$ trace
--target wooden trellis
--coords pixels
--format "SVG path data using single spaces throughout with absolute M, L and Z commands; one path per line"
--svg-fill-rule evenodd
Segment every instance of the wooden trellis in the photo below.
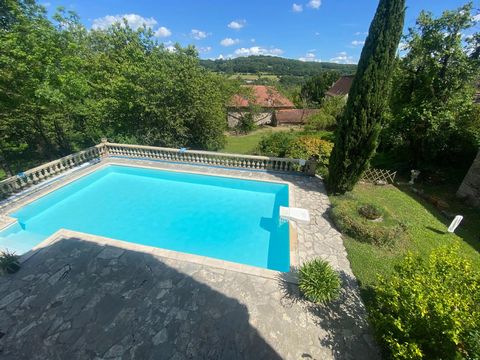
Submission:
M 393 183 L 397 172 L 384 169 L 368 168 L 364 173 L 361 180 L 365 182 L 377 184 L 382 183 Z

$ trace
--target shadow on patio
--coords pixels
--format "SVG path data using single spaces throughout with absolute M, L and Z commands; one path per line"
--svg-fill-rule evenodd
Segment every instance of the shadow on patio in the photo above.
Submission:
M 181 272 L 167 265 L 167 261 L 152 255 L 70 238 L 66 238 L 55 242 L 26 261 L 18 273 L 0 278 L 0 352 L 2 359 L 91 359 L 95 358 L 136 359 L 281 359 L 277 353 L 249 323 L 249 314 L 246 306 L 203 283 L 200 265 L 184 263 Z M 208 283 L 216 283 L 211 273 L 207 277 Z M 217 283 L 221 288 L 221 275 Z

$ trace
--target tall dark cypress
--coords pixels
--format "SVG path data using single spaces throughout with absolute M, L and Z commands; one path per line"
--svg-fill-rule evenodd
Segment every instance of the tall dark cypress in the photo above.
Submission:
M 328 186 L 331 193 L 344 193 L 351 190 L 358 181 L 367 167 L 377 148 L 379 135 L 384 121 L 384 114 L 390 88 L 391 79 L 395 64 L 397 51 L 403 28 L 405 12 L 405 0 L 380 0 L 375 16 L 370 26 L 369 33 L 359 61 L 356 75 L 352 85 L 345 110 L 339 120 L 334 148 L 330 160 Z

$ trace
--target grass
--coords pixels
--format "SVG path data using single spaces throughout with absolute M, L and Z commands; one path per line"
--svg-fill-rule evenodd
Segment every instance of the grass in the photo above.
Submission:
M 371 286 L 377 282 L 377 275 L 389 276 L 400 259 L 409 251 L 419 254 L 426 257 L 433 249 L 441 245 L 451 246 L 455 244 L 459 245 L 461 254 L 471 259 L 476 267 L 480 267 L 480 210 L 470 209 L 459 202 L 455 202 L 455 211 L 464 215 L 465 219 L 454 235 L 446 232 L 449 222 L 436 208 L 417 197 L 406 188 L 398 188 L 390 185 L 382 187 L 364 184 L 358 184 L 349 196 L 354 196 L 361 203 L 370 203 L 385 208 L 388 212 L 407 225 L 407 231 L 410 239 L 398 246 L 391 249 L 383 248 L 345 237 L 344 242 L 353 271 L 360 283 L 367 306 L 371 295 Z M 343 196 L 331 196 L 333 206 L 344 200 Z
M 6 176 L 5 172 L 1 169 L 0 170 L 0 180 L 2 180 L 6 178 Z
M 299 131 L 297 127 L 273 127 L 265 126 L 267 127 L 262 127 L 246 135 L 242 135 L 228 134 L 227 139 L 226 145 L 222 151 L 222 152 L 253 155 L 255 152 L 262 137 L 270 133 L 280 131 Z
M 232 133 L 227 134 L 227 139 L 225 147 L 220 152 L 252 155 L 256 155 L 256 150 L 262 137 L 272 132 L 285 131 L 292 131 L 299 135 L 305 134 L 303 128 L 298 126 L 282 126 L 276 127 L 264 126 L 246 135 L 236 135 Z M 333 133 L 329 131 L 319 131 L 314 134 L 324 139 L 333 141 Z

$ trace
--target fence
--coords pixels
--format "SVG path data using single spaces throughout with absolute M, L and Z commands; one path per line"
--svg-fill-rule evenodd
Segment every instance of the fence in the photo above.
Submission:
M 303 173 L 311 176 L 315 175 L 316 162 L 312 160 L 306 160 L 244 155 L 192 150 L 178 149 L 148 146 L 133 145 L 102 142 L 102 143 L 79 152 L 39 166 L 4 180 L 0 182 L 0 198 L 5 198 L 46 180 L 93 160 L 105 157 L 117 157 L 136 158 L 214 166 L 254 170 L 279 171 L 293 173 Z
M 365 172 L 362 177 L 362 181 L 376 184 L 383 183 L 393 183 L 397 172 L 392 171 L 383 169 L 368 168 Z

